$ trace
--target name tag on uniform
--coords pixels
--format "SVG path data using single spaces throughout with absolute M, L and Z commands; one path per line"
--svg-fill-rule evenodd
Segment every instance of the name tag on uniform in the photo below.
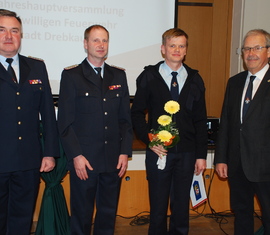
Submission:
M 36 79 L 34 80 L 29 80 L 29 83 L 32 84 L 42 84 L 42 81 L 40 79 Z

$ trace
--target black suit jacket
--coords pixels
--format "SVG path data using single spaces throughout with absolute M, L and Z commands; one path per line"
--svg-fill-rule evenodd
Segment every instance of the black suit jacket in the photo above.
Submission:
M 104 76 L 102 86 L 99 78 L 93 69 L 85 59 L 81 64 L 74 68 L 63 70 L 60 88 L 58 115 L 58 123 L 61 139 L 66 155 L 70 161 L 75 157 L 81 154 L 86 157 L 94 169 L 94 172 L 110 172 L 115 171 L 120 154 L 126 154 L 131 156 L 133 135 L 130 114 L 130 101 L 127 83 L 126 76 L 124 71 L 110 66 L 105 63 L 104 68 Z
M 0 63 L 0 152 L 0 173 L 17 171 L 21 171 L 39 168 L 42 157 L 42 148 L 40 138 L 40 116 L 43 124 L 44 148 L 43 156 L 59 156 L 59 146 L 53 101 L 46 68 L 44 62 L 35 59 L 29 58 L 19 55 L 20 80 L 18 84 L 14 83 L 5 68 Z
M 269 181 L 270 179 L 270 126 L 270 70 L 268 70 L 259 87 L 251 103 L 242 124 L 240 120 L 240 114 L 242 94 L 248 71 L 242 72 L 230 78 L 228 82 L 222 111 L 215 156 L 215 163 L 224 163 L 228 164 L 228 170 L 229 176 L 232 176 L 235 172 L 238 165 L 241 161 L 245 175 L 249 180 L 254 182 Z
M 206 125 L 207 119 L 205 101 L 205 89 L 203 81 L 197 70 L 194 70 L 184 64 L 184 66 L 188 72 L 188 76 L 180 94 L 178 101 L 180 105 L 180 111 L 174 115 L 174 121 L 176 122 L 176 126 L 179 130 L 180 140 L 176 147 L 169 149 L 169 152 L 196 152 L 196 158 L 205 159 L 207 154 L 207 130 Z M 138 136 L 145 144 L 149 144 L 148 132 L 152 129 L 157 129 L 158 125 L 157 120 L 160 115 L 167 114 L 164 110 L 164 105 L 167 101 L 172 100 L 170 90 L 159 72 L 159 66 L 163 61 L 153 66 L 147 66 L 137 79 L 137 89 L 131 110 L 132 114 L 132 119 L 134 128 Z M 146 112 L 148 112 L 148 121 L 146 121 Z

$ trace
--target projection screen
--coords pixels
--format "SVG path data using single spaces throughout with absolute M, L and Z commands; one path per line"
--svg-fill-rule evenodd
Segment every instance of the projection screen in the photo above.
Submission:
M 160 52 L 161 36 L 164 31 L 174 26 L 174 0 L 138 0 L 134 1 L 126 0 L 78 0 L 74 1 L 68 0 L 33 0 L 29 1 L 21 0 L 0 0 L 0 8 L 2 8 L 14 11 L 21 17 L 23 24 L 23 36 L 21 49 L 20 53 L 27 56 L 31 56 L 43 59 L 47 67 L 53 94 L 58 94 L 61 75 L 62 70 L 66 67 L 80 63 L 86 56 L 83 46 L 83 38 L 84 30 L 89 26 L 93 24 L 100 24 L 106 27 L 110 33 L 110 43 L 107 63 L 125 69 L 128 80 L 130 95 L 134 95 L 136 90 L 136 79 L 146 65 L 154 64 L 163 59 Z

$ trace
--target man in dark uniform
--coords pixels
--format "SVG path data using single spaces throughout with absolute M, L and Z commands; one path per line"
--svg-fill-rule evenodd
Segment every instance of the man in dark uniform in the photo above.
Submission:
M 194 172 L 197 174 L 203 172 L 206 166 L 207 142 L 207 133 L 206 124 L 207 120 L 205 102 L 205 90 L 203 81 L 197 70 L 192 69 L 182 62 L 187 52 L 188 40 L 188 36 L 182 29 L 168 29 L 162 36 L 162 43 L 161 50 L 165 60 L 155 65 L 147 66 L 137 79 L 137 89 L 131 110 L 133 125 L 138 136 L 145 144 L 149 144 L 148 133 L 153 129 L 157 130 L 158 126 L 157 118 L 165 113 L 164 108 L 164 104 L 168 101 L 173 99 L 180 104 L 180 111 L 176 113 L 173 117 L 179 132 L 180 140 L 176 146 L 168 150 L 164 149 L 162 145 L 154 146 L 146 149 L 146 168 L 149 187 L 150 205 L 150 218 L 149 235 L 163 235 L 167 234 L 167 215 L 169 196 L 171 196 L 171 212 L 169 234 L 178 235 L 187 235 L 189 230 L 189 207 L 190 189 Z M 162 170 L 158 168 L 157 163 L 158 159 L 167 154 L 166 167 Z M 148 112 L 148 121 L 146 121 L 146 112 Z
M 31 227 L 34 208 L 38 191 L 40 179 L 40 172 L 46 172 L 50 171 L 54 168 L 55 164 L 54 156 L 58 155 L 57 127 L 56 123 L 52 96 L 45 64 L 39 60 L 25 57 L 17 53 L 21 45 L 22 29 L 21 20 L 15 13 L 4 9 L 0 9 L 0 115 L 0 223 L 0 234 L 3 235 L 29 235 Z M 40 138 L 40 116 L 43 125 L 44 149 L 43 154 Z
M 103 26 L 97 25 L 93 25 L 85 30 L 84 38 L 84 47 L 87 52 L 87 57 L 80 65 L 69 68 L 63 71 L 61 80 L 58 113 L 58 125 L 62 143 L 69 162 L 71 195 L 71 235 L 90 235 L 95 200 L 96 202 L 96 211 L 94 223 L 94 234 L 99 235 L 113 235 L 121 179 L 127 168 L 128 158 L 132 153 L 132 140 L 133 138 L 130 114 L 130 102 L 126 76 L 124 71 L 110 66 L 104 62 L 107 56 L 108 51 L 109 33 Z

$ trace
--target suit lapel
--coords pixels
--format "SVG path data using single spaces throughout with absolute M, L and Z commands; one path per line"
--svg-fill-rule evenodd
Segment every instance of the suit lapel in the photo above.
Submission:
M 28 78 L 29 77 L 30 69 L 30 68 L 27 63 L 22 56 L 19 55 L 19 63 L 20 71 L 19 86 L 22 86 Z
M 86 59 L 82 62 L 82 68 L 83 74 L 85 78 L 96 86 L 100 89 L 101 89 L 101 82 L 99 77 L 94 70 L 90 65 Z
M 112 82 L 114 78 L 114 75 L 109 66 L 105 63 L 104 68 L 104 74 L 102 88 L 102 93 L 104 94 L 109 90 L 109 86 L 112 85 Z
M 18 84 L 12 81 L 12 79 L 10 75 L 2 64 L 0 62 L 0 79 L 2 79 L 10 84 L 15 88 L 19 87 L 18 86 Z
M 159 89 L 159 93 L 163 100 L 168 100 L 172 99 L 170 89 L 163 78 L 159 72 L 159 68 L 162 63 L 164 63 L 164 61 L 162 61 L 155 65 L 155 69 L 152 70 L 154 77 L 159 81 L 156 81 L 161 83 L 161 84 L 154 87 L 154 89 Z M 178 100 L 180 96 L 181 95 L 179 95 Z
M 247 75 L 248 75 L 248 72 L 246 71 L 244 72 L 243 72 L 242 76 L 239 80 L 238 78 L 239 83 L 237 85 L 237 89 L 238 89 L 236 93 L 235 91 L 235 102 L 237 102 L 238 107 L 236 107 L 236 110 L 239 110 L 239 116 L 238 120 L 240 121 L 241 120 L 242 106 L 242 97 L 245 84 Z

